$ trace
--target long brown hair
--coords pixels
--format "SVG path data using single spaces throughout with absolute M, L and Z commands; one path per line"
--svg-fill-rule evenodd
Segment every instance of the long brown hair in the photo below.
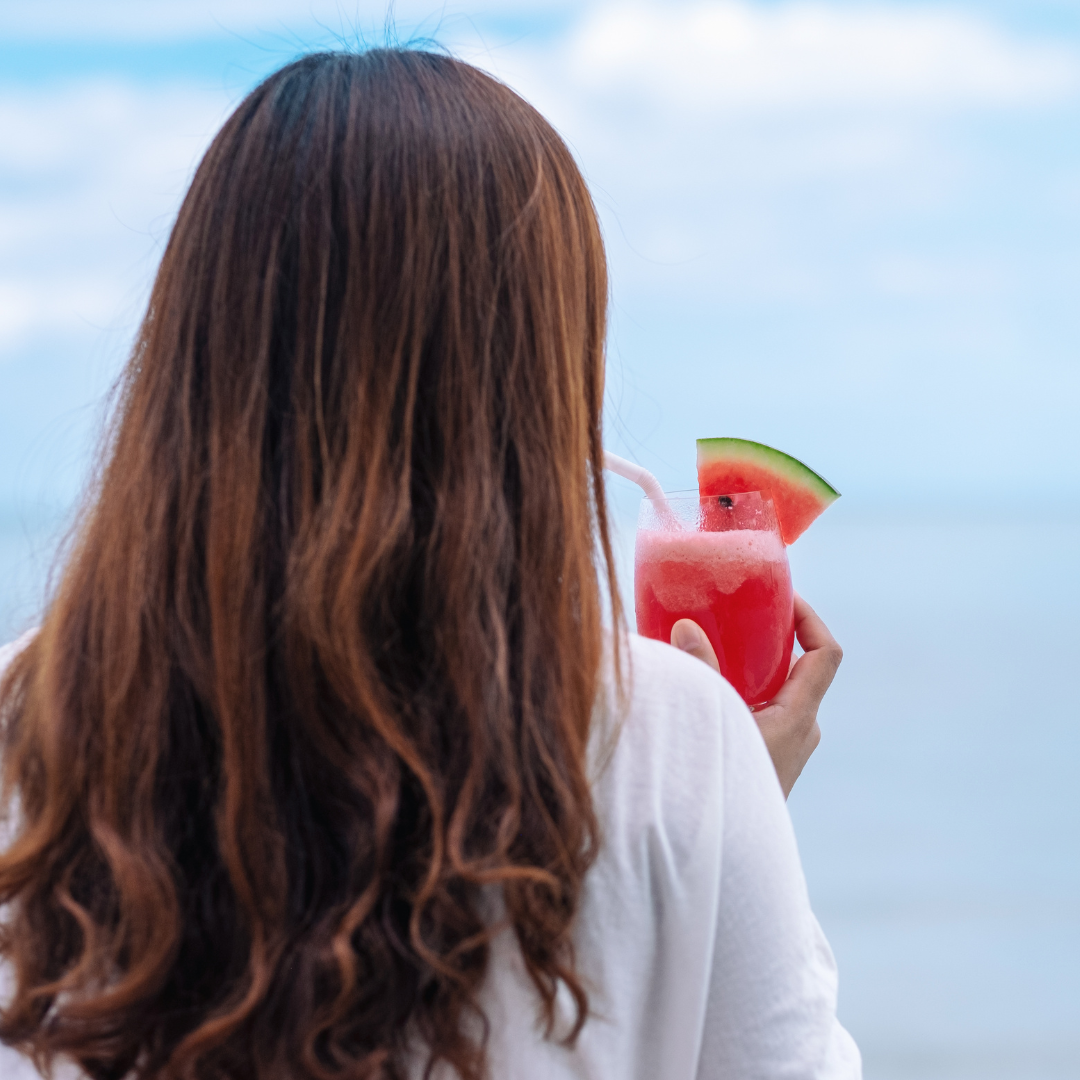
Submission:
M 536 111 L 498 81 L 446 56 L 403 50 L 307 56 L 265 80 L 237 109 L 209 148 L 179 212 L 129 365 L 100 481 L 39 634 L 7 673 L 1 697 L 4 794 L 14 838 L 0 860 L 1 958 L 12 966 L 14 990 L 0 1016 L 0 1038 L 47 1066 L 67 1055 L 95 1078 L 384 1078 L 404 1076 L 416 1050 L 472 1079 L 484 1075 L 483 1022 L 477 999 L 500 909 L 516 936 L 551 1036 L 557 988 L 568 986 L 584 1024 L 588 998 L 573 965 L 571 926 L 598 838 L 585 761 L 602 655 L 602 578 L 621 626 L 600 471 L 606 271 L 597 219 L 584 182 L 564 143 Z

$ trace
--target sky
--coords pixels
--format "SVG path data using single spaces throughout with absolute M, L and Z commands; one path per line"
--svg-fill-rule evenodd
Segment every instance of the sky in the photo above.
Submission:
M 1080 139 L 1080 4 L 1042 0 L 916 3 L 851 0 L 631 0 L 627 2 L 326 3 L 321 0 L 8 0 L 0 10 L 0 507 L 25 513 L 70 506 L 88 475 L 108 398 L 141 317 L 158 259 L 195 164 L 227 114 L 260 78 L 307 49 L 395 40 L 429 41 L 495 73 L 535 104 L 565 136 L 583 168 L 600 212 L 611 265 L 612 297 L 606 437 L 609 448 L 644 463 L 671 489 L 694 485 L 694 438 L 732 434 L 771 443 L 804 460 L 845 493 L 847 506 L 1066 503 L 1080 500 Z
M 111 388 L 126 358 L 178 206 L 200 156 L 220 124 L 258 80 L 307 49 L 396 41 L 428 41 L 496 74 L 534 103 L 566 137 L 593 191 L 606 237 L 612 285 L 605 437 L 608 448 L 646 464 L 670 490 L 694 486 L 694 439 L 727 434 L 761 440 L 798 456 L 845 494 L 790 552 L 796 582 L 844 644 L 846 660 L 821 712 L 824 739 L 791 800 L 814 902 L 841 964 L 841 1013 L 865 1051 L 869 1075 L 885 1080 L 1063 1080 L 1076 1077 L 1078 802 L 1074 765 L 1080 724 L 1067 685 L 1075 634 L 1080 476 L 1080 10 L 1078 0 L 621 0 L 440 0 L 375 3 L 274 0 L 0 0 L 0 642 L 35 624 L 58 526 L 90 475 Z M 625 591 L 630 583 L 636 490 L 612 480 Z

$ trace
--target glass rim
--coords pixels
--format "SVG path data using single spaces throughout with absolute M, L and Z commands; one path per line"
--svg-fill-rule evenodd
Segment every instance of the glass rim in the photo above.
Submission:
M 726 493 L 719 493 L 707 495 L 701 495 L 699 489 L 682 489 L 674 491 L 663 491 L 662 495 L 665 501 L 682 502 L 696 501 L 700 502 L 703 499 L 712 499 L 750 495 L 759 495 L 764 500 L 772 501 L 770 496 L 760 490 Z M 659 501 L 644 492 L 641 499 L 653 502 Z

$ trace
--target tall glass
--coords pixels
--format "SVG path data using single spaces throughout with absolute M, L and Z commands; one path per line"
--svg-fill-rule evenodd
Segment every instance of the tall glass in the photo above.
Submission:
M 786 551 L 771 501 L 757 492 L 701 497 L 696 492 L 689 497 L 677 492 L 662 503 L 643 498 L 639 514 L 635 558 L 635 606 L 639 634 L 669 643 L 674 622 L 687 617 L 700 625 L 711 641 L 723 674 L 749 706 L 763 705 L 773 697 L 786 679 L 793 645 L 793 591 Z

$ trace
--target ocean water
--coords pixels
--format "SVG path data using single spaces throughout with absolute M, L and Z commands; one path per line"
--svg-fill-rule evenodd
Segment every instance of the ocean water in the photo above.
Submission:
M 1080 602 L 1080 515 L 1067 508 L 1051 513 L 1003 507 L 965 515 L 898 513 L 861 516 L 837 505 L 791 551 L 796 587 L 820 609 L 845 649 L 845 661 L 820 714 L 824 741 L 792 795 L 791 804 L 812 896 L 841 967 L 841 1014 L 863 1047 L 869 1076 L 885 1080 L 1057 1080 L 1080 1077 L 1080 705 L 1075 693 L 1076 615 Z
M 930 1080 L 1055 1080 L 1080 1077 L 1080 702 L 1075 693 L 1077 612 L 1080 607 L 1080 516 L 1071 507 L 1048 513 L 1005 506 L 965 516 L 899 514 L 859 517 L 836 506 L 791 550 L 796 587 L 818 605 L 846 650 L 844 665 L 822 709 L 823 742 L 790 800 L 813 897 L 841 965 L 841 1013 L 864 1047 L 870 1077 Z
M 1076 622 L 1080 604 L 1080 507 L 992 507 L 965 512 L 899 507 L 872 512 L 841 500 L 790 551 L 796 587 L 821 613 L 845 649 L 845 661 L 821 711 L 822 741 L 790 800 L 814 906 L 839 959 L 842 1017 L 863 1050 L 868 1080 L 1080 1080 L 1080 701 L 1076 687 Z M 12 515 L 0 518 L 0 639 L 32 624 L 58 528 L 47 518 L 30 525 Z M 633 523 L 619 500 L 620 552 L 629 593 Z
M 814 907 L 836 954 L 840 971 L 840 1015 L 863 1049 L 867 1080 L 1079 1080 L 1080 1068 L 1080 698 L 1077 694 L 1076 622 L 1080 606 L 1080 506 L 1000 507 L 961 511 L 904 506 L 870 511 L 840 500 L 789 551 L 796 588 L 820 613 L 845 649 L 845 659 L 820 712 L 823 740 L 789 799 Z M 617 499 L 624 595 L 632 569 L 633 517 L 626 497 Z

